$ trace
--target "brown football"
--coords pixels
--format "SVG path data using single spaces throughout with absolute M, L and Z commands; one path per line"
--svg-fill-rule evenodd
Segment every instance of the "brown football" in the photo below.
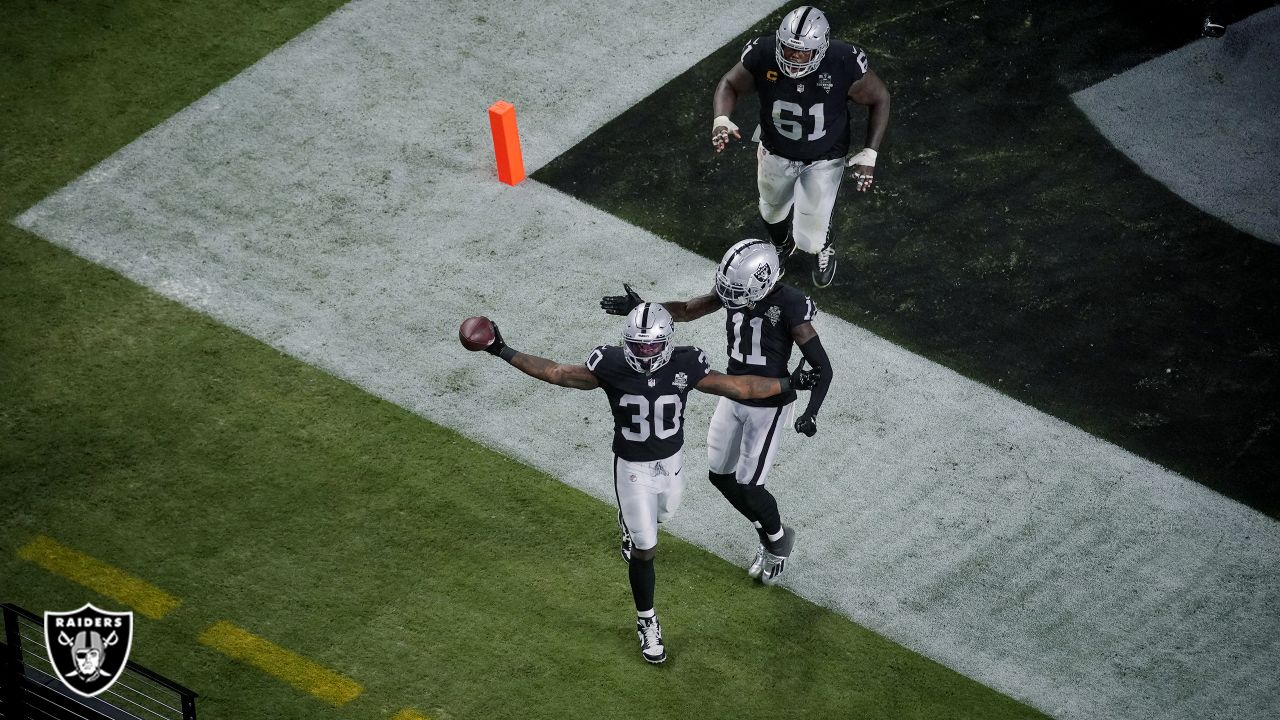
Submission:
M 495 340 L 491 322 L 487 317 L 480 316 L 466 318 L 462 323 L 459 330 L 459 340 L 466 349 L 474 351 L 482 350 Z

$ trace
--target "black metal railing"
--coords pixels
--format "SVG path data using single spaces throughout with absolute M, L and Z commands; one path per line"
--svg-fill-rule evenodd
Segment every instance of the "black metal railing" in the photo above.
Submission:
M 0 607 L 3 611 L 5 638 L 0 648 L 0 720 L 196 720 L 195 692 L 130 661 L 111 687 L 96 697 L 88 698 L 70 692 L 58 677 L 47 655 L 43 624 L 38 616 L 14 605 L 6 603 Z

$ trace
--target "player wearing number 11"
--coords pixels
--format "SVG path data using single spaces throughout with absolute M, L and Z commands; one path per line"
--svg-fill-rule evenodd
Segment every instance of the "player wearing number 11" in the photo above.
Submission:
M 752 39 L 746 46 L 738 63 L 722 77 L 714 91 L 712 145 L 720 153 L 732 138 L 740 138 L 739 128 L 729 119 L 739 97 L 756 91 L 760 100 L 760 143 L 757 149 L 757 177 L 760 215 L 783 261 L 796 249 L 815 255 L 811 279 L 819 289 L 831 284 L 837 267 L 830 235 L 830 220 L 846 166 L 851 168 L 858 192 L 868 190 L 872 184 L 877 153 L 889 123 L 890 95 L 882 81 L 869 67 L 867 56 L 861 49 L 830 38 L 830 25 L 821 10 L 804 5 L 786 14 L 775 34 Z M 852 155 L 849 101 L 870 108 L 863 148 Z

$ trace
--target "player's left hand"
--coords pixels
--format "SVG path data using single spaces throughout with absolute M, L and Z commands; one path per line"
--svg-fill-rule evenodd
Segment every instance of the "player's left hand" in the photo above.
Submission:
M 853 177 L 856 182 L 855 186 L 857 191 L 862 192 L 869 190 L 873 182 L 874 171 L 874 167 L 863 165 L 853 165 Z
M 816 436 L 817 430 L 816 416 L 807 412 L 796 419 L 794 424 L 796 431 L 810 437 Z
M 628 315 L 630 311 L 644 302 L 640 295 L 631 288 L 628 284 L 624 283 L 623 287 L 626 294 L 621 296 L 606 296 L 601 299 L 600 307 L 610 314 L 622 316 Z
M 853 168 L 853 176 L 856 182 L 856 189 L 861 192 L 869 190 L 873 181 L 875 163 L 878 154 L 876 150 L 868 147 L 851 156 L 846 159 L 846 166 Z

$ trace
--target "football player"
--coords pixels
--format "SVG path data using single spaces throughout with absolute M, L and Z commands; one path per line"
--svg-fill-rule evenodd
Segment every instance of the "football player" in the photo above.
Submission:
M 718 83 L 713 96 L 712 145 L 718 153 L 741 133 L 730 117 L 739 97 L 758 92 L 760 103 L 757 179 L 760 215 L 783 260 L 797 249 L 815 255 L 811 277 L 815 287 L 827 287 L 834 278 L 836 263 L 830 235 L 831 216 L 846 166 L 851 167 L 858 192 L 871 188 L 877 153 L 889 123 L 890 95 L 881 79 L 870 68 L 864 50 L 830 38 L 830 25 L 821 10 L 805 5 L 786 14 L 775 33 L 748 41 L 739 61 Z M 849 100 L 869 108 L 863 149 L 851 155 Z
M 623 554 L 629 565 L 629 577 L 637 614 L 637 631 L 644 660 L 657 664 L 667 659 L 661 629 L 654 607 L 655 575 L 654 566 L 658 525 L 676 513 L 685 488 L 682 459 L 684 412 L 687 396 L 692 389 L 749 402 L 777 395 L 794 396 L 794 390 L 810 388 L 817 376 L 801 371 L 793 378 L 741 374 L 725 375 L 712 370 L 704 353 L 696 347 L 677 347 L 674 342 L 675 325 L 670 313 L 658 303 L 640 303 L 628 312 L 621 346 L 596 346 L 583 364 L 564 364 L 512 350 L 493 323 L 494 340 L 484 349 L 530 376 L 555 385 L 584 390 L 603 388 L 615 422 L 613 480 L 623 532 Z
M 729 376 L 787 377 L 792 348 L 796 345 L 814 370 L 804 371 L 806 388 L 812 390 L 806 409 L 793 423 L 796 431 L 812 438 L 817 432 L 817 417 L 834 375 L 828 357 L 812 324 L 817 311 L 814 302 L 800 290 L 778 282 L 780 260 L 774 245 L 766 240 L 748 239 L 731 246 L 716 270 L 715 291 L 689 300 L 663 303 L 677 322 L 691 321 L 724 308 Z M 795 544 L 795 530 L 782 524 L 777 501 L 764 486 L 780 442 L 779 428 L 791 423 L 796 393 L 785 392 L 763 398 L 721 397 L 708 430 L 709 477 L 711 482 L 756 529 L 760 541 L 747 574 L 769 585 L 776 583 Z M 623 285 L 627 295 L 602 297 L 601 307 L 611 314 L 626 314 L 644 302 L 628 285 Z

